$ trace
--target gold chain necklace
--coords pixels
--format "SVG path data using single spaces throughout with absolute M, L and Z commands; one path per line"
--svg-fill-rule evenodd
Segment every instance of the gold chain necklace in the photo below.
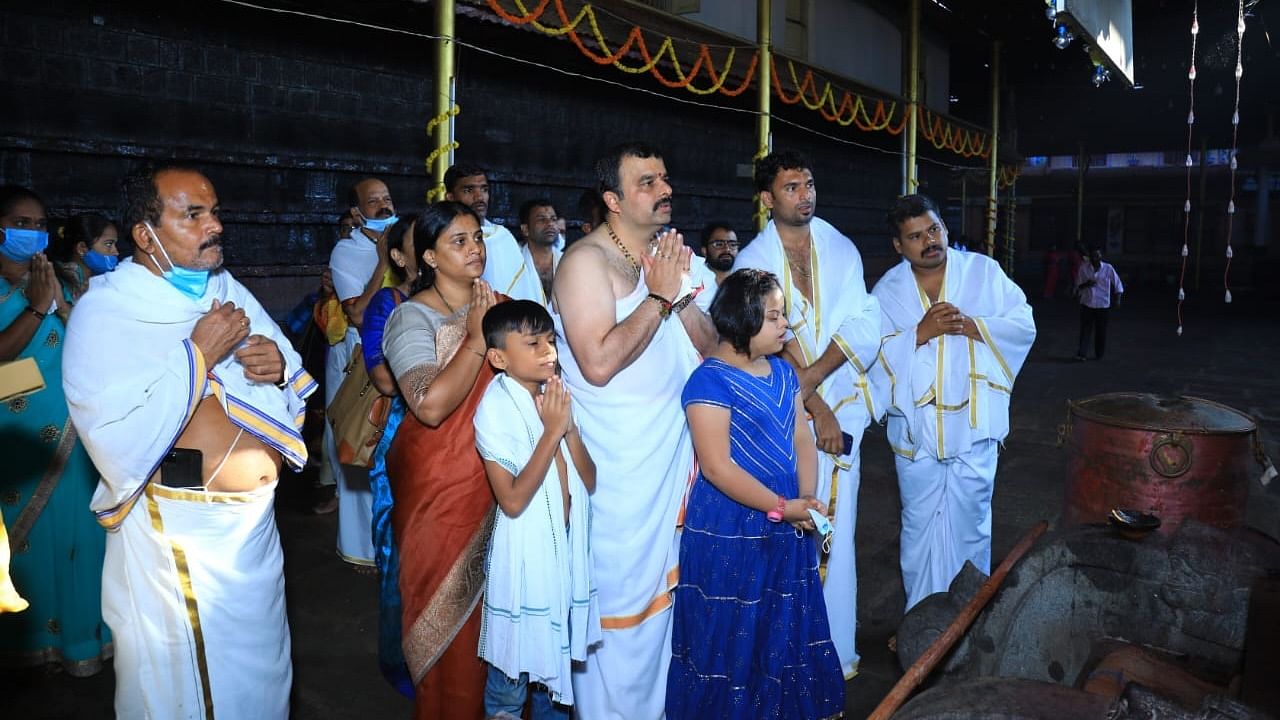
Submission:
M 808 267 L 809 263 L 800 261 L 789 251 L 784 247 L 784 253 L 791 268 L 794 273 L 806 279 L 810 277 L 812 269 Z M 806 261 L 810 258 L 805 258 Z
M 638 277 L 641 271 L 641 266 L 618 237 L 608 221 L 605 221 L 604 225 L 610 237 L 632 267 L 633 271 Z
M 433 284 L 432 287 L 436 293 L 439 298 L 449 310 L 451 316 L 457 313 L 457 312 L 449 302 L 444 297 L 439 288 L 437 284 Z

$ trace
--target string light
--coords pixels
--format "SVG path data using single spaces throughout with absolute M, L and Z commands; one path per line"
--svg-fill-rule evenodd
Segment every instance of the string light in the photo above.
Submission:
M 1099 87 L 1111 79 L 1110 71 L 1103 64 L 1095 64 L 1092 79 L 1092 81 L 1095 87 Z
M 1066 49 L 1074 40 L 1074 36 L 1065 24 L 1057 24 L 1055 34 L 1053 39 L 1053 43 L 1056 48 L 1060 50 Z
M 1224 290 L 1224 300 L 1227 304 L 1232 302 L 1229 278 L 1233 255 L 1232 242 L 1233 229 L 1235 224 L 1235 205 L 1238 140 L 1240 94 L 1243 71 L 1242 59 L 1243 37 L 1246 28 L 1244 18 L 1244 0 L 1238 0 L 1237 31 L 1237 62 L 1235 68 L 1235 98 L 1232 119 L 1232 145 L 1230 157 L 1230 198 L 1228 206 L 1228 218 L 1225 255 L 1226 261 L 1223 278 Z
M 1187 123 L 1187 146 L 1185 166 L 1186 186 L 1184 208 L 1184 224 L 1183 241 L 1181 249 L 1181 265 L 1177 298 L 1177 334 L 1179 338 L 1183 333 L 1183 322 L 1182 307 L 1185 300 L 1185 278 L 1189 249 L 1188 245 L 1191 210 L 1191 173 L 1192 161 L 1191 150 L 1194 125 L 1195 85 L 1196 76 L 1195 67 L 1197 42 L 1199 30 L 1198 17 L 1198 0 L 1193 7 L 1193 19 L 1190 32 L 1192 38 L 1190 64 L 1188 73 L 1189 89 L 1189 107 Z

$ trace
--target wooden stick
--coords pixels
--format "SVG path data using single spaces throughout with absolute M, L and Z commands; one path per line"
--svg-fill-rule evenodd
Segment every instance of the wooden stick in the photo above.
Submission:
M 868 720 L 887 720 L 905 701 L 910 694 L 929 674 L 965 632 L 979 613 L 995 594 L 1012 568 L 1048 528 L 1047 522 L 1041 521 L 1029 530 L 1004 559 L 994 572 L 943 632 L 912 665 L 870 716 Z

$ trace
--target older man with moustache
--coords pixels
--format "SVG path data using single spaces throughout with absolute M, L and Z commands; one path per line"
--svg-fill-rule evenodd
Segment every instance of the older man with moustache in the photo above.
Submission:
M 693 472 L 693 449 L 680 401 L 682 388 L 702 355 L 714 348 L 717 337 L 708 317 L 694 304 L 688 273 L 690 252 L 677 232 L 662 229 L 670 221 L 672 191 L 660 152 L 639 142 L 614 147 L 596 166 L 598 186 L 608 212 L 602 224 L 566 250 L 555 276 L 553 300 L 564 377 L 577 403 L 577 420 L 601 478 L 591 499 L 593 517 L 590 526 L 604 642 L 589 652 L 583 670 L 574 674 L 575 711 L 581 718 L 657 718 L 663 716 L 671 633 L 671 596 L 678 577 L 678 515 Z
M 108 532 L 103 589 L 103 615 L 115 634 L 116 714 L 122 718 L 214 717 L 287 718 L 292 674 L 280 544 L 274 518 L 274 490 L 282 463 L 300 470 L 307 458 L 301 434 L 307 397 L 316 387 L 278 327 L 253 296 L 224 269 L 218 197 L 207 177 L 182 165 L 140 169 L 126 180 L 124 229 L 138 249 L 112 273 L 96 278 L 70 319 L 64 355 L 64 385 L 73 420 L 102 478 L 91 506 Z
M 370 177 L 362 179 L 352 186 L 348 194 L 354 226 L 349 235 L 339 241 L 332 251 L 329 264 L 334 290 L 348 321 L 348 328 L 342 341 L 330 347 L 326 360 L 325 385 L 326 407 L 332 403 L 360 340 L 359 331 L 363 324 L 363 314 L 374 294 L 383 286 L 389 260 L 384 240 L 387 230 L 398 220 L 390 191 L 382 180 Z M 340 464 L 330 424 L 325 425 L 324 447 L 337 488 L 339 523 L 337 550 L 340 557 L 364 572 L 374 572 L 374 551 L 372 541 L 372 494 L 368 479 L 368 468 Z

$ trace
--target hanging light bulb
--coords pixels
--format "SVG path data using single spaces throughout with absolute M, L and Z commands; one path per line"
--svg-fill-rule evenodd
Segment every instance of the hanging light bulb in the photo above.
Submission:
M 1180 287 L 1178 293 L 1178 300 L 1180 301 L 1184 301 L 1185 299 L 1185 293 L 1184 289 Z
M 1187 122 L 1188 126 L 1194 124 L 1195 118 L 1193 111 L 1189 111 Z
M 1177 334 L 1180 338 L 1181 337 L 1183 333 L 1183 329 L 1182 325 L 1179 325 L 1177 329 Z
M 1228 259 L 1232 259 L 1233 257 L 1233 250 L 1232 248 L 1229 244 L 1226 249 L 1226 258 Z
M 1185 159 L 1185 167 L 1193 167 L 1193 162 L 1192 157 L 1188 152 Z
M 1045 0 L 1046 4 L 1045 15 L 1050 22 L 1056 21 L 1057 9 L 1055 0 Z
M 1233 153 L 1230 160 L 1230 170 L 1236 170 L 1238 166 L 1237 161 L 1236 155 Z
M 1232 121 L 1233 126 L 1239 124 L 1239 114 L 1238 110 L 1233 112 Z
M 1230 304 L 1232 301 L 1232 294 L 1228 288 L 1225 292 L 1225 297 L 1224 299 L 1225 303 Z
M 1198 18 L 1193 19 L 1193 23 L 1191 27 L 1191 33 L 1193 36 L 1198 35 L 1199 29 Z
M 1241 63 L 1238 63 L 1235 69 L 1235 78 L 1238 80 L 1242 78 L 1243 72 L 1243 68 Z
M 1236 209 L 1234 204 L 1234 200 L 1230 200 L 1229 203 L 1227 212 L 1230 214 L 1234 214 Z M 1230 257 L 1230 247 L 1228 247 L 1228 257 Z
M 1191 81 L 1196 79 L 1196 68 L 1194 64 L 1192 64 L 1189 69 L 1188 73 L 1188 77 Z
M 1185 242 L 1181 249 L 1181 256 L 1185 258 L 1189 256 L 1189 250 L 1188 246 Z
M 1191 210 L 1191 204 L 1189 199 L 1185 201 L 1184 208 L 1184 213 L 1189 213 Z M 1184 246 L 1184 252 L 1185 250 L 1185 244 Z
M 1110 80 L 1110 73 L 1108 69 L 1101 65 L 1096 65 L 1093 74 L 1092 81 L 1095 87 L 1101 87 L 1102 84 Z
M 1060 50 L 1066 49 L 1074 40 L 1074 36 L 1065 24 L 1060 24 L 1056 26 L 1056 32 L 1052 41 L 1055 47 Z

